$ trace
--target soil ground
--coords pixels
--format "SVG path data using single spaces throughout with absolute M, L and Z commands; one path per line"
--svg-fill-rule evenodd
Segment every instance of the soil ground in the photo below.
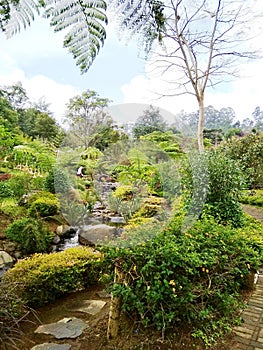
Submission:
M 191 329 L 178 325 L 178 328 L 173 329 L 173 333 L 163 339 L 161 333 L 153 330 L 145 330 L 130 319 L 123 318 L 121 324 L 120 334 L 116 340 L 107 343 L 107 326 L 108 320 L 110 299 L 106 298 L 99 298 L 97 293 L 100 289 L 93 289 L 78 292 L 71 294 L 37 310 L 21 325 L 22 337 L 15 343 L 16 349 L 23 350 L 28 350 L 37 344 L 51 342 L 61 344 L 66 343 L 71 345 L 71 350 L 147 350 L 204 350 L 205 346 L 200 340 L 194 339 L 191 335 Z M 69 339 L 57 340 L 51 336 L 43 334 L 35 334 L 34 332 L 38 325 L 56 322 L 65 317 L 74 317 L 78 317 L 84 320 L 88 323 L 88 328 L 84 331 L 82 335 L 75 339 Z M 78 301 L 87 299 L 98 299 L 105 300 L 107 303 L 101 311 L 97 314 L 92 316 L 81 312 L 75 312 L 69 311 L 70 307 Z M 234 336 L 230 333 L 223 337 L 217 345 L 210 348 L 210 350 L 235 350 Z M 6 350 L 14 350 L 15 346 L 6 346 Z

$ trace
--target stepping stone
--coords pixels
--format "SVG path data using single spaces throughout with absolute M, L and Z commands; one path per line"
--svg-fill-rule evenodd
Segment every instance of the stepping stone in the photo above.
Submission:
M 71 346 L 70 344 L 64 344 L 46 343 L 42 343 L 44 344 L 37 345 L 30 349 L 33 350 L 68 350 L 72 347 Z
M 84 300 L 82 301 L 71 308 L 70 307 L 70 311 L 76 311 L 88 313 L 88 314 L 93 315 L 97 314 L 106 304 L 106 302 L 105 301 L 97 300 Z
M 49 334 L 53 335 L 56 339 L 71 338 L 76 338 L 81 335 L 84 329 L 87 328 L 87 324 L 82 320 L 78 318 L 73 317 L 71 318 L 65 318 L 55 323 L 48 324 L 39 326 L 35 331 L 35 333 L 40 333 Z

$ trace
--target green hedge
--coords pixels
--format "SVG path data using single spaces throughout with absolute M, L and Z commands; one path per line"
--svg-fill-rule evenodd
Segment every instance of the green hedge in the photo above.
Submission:
M 62 252 L 47 254 L 38 254 L 20 261 L 11 269 L 5 273 L 3 279 L 7 282 L 14 282 L 19 281 L 20 285 L 17 292 L 22 298 L 26 304 L 35 307 L 48 303 L 60 297 L 65 294 L 85 288 L 89 286 L 98 284 L 102 267 L 102 263 L 101 254 L 93 252 L 90 248 L 82 247 L 70 248 Z
M 53 216 L 59 213 L 59 209 L 60 209 L 58 200 L 56 199 L 52 199 L 44 197 L 38 199 L 32 203 L 28 211 L 29 215 L 35 217 L 39 217 L 37 216 L 44 217 Z

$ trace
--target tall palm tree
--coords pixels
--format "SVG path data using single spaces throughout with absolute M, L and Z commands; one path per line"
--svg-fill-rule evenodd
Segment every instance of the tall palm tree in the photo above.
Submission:
M 114 9 L 121 28 L 125 27 L 134 32 L 141 32 L 145 40 L 145 47 L 146 51 L 150 50 L 152 42 L 159 35 L 161 26 L 165 23 L 162 13 L 162 2 L 158 0 L 107 0 L 109 1 L 100 0 L 2 0 L 0 6 L 0 29 L 6 33 L 7 37 L 11 37 L 22 29 L 20 28 L 29 26 L 36 16 L 41 14 L 48 19 L 56 32 L 67 29 L 67 33 L 64 38 L 64 45 L 77 61 L 76 62 L 83 74 L 89 69 L 100 49 L 103 45 L 106 38 L 106 26 L 108 22 L 107 9 Z

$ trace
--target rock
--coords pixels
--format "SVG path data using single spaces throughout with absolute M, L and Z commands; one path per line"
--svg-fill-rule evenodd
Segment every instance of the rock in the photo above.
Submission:
M 70 311 L 76 311 L 88 313 L 88 314 L 93 315 L 97 314 L 106 304 L 106 302 L 105 301 L 97 300 L 84 300 L 82 301 L 72 308 L 70 308 Z
M 10 254 L 13 253 L 18 250 L 18 244 L 16 242 L 12 242 L 8 240 L 6 241 L 3 242 L 3 248 L 5 249 L 2 249 Z
M 13 258 L 6 252 L 2 250 L 1 252 L 0 250 L 0 269 L 6 268 L 12 266 L 14 261 L 13 262 Z
M 44 344 L 40 344 L 35 346 L 30 350 L 68 350 L 72 347 L 71 346 L 70 344 L 64 344 L 46 343 L 42 343 Z
M 52 243 L 56 245 L 57 244 L 61 241 L 61 239 L 59 235 L 55 235 L 52 240 Z
M 71 338 L 76 338 L 81 335 L 84 329 L 87 328 L 87 324 L 82 320 L 78 318 L 73 317 L 71 318 L 65 318 L 55 323 L 48 324 L 39 326 L 35 331 L 35 333 L 40 333 L 49 334 L 53 335 L 56 339 Z
M 68 231 L 70 230 L 70 226 L 66 225 L 59 225 L 56 229 L 56 234 L 61 237 L 62 236 L 64 236 L 67 232 Z
M 98 224 L 100 225 L 95 225 L 93 226 L 89 225 L 81 227 L 79 230 L 79 234 L 78 239 L 80 244 L 86 245 L 93 246 L 100 243 L 104 243 L 109 240 L 115 237 L 117 233 L 116 227 L 112 227 L 104 224 Z
M 126 222 L 127 221 L 123 218 L 125 217 L 109 217 L 111 223 L 116 224 L 125 224 Z

